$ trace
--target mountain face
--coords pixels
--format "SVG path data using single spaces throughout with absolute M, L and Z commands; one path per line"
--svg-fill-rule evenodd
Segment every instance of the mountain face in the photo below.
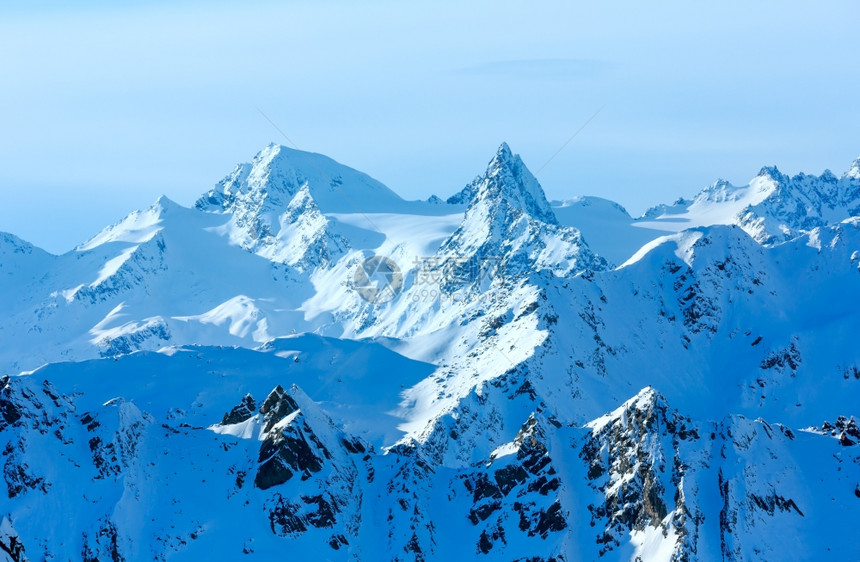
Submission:
M 506 143 L 502 143 L 483 175 L 478 177 L 457 194 L 449 198 L 447 202 L 468 204 L 470 208 L 481 206 L 494 202 L 526 212 L 536 219 L 551 224 L 558 223 L 538 182 L 524 164 L 518 155 L 514 155 Z
M 311 195 L 308 185 L 304 184 L 287 204 L 283 212 L 277 216 L 277 232 L 267 224 L 252 220 L 250 230 L 234 212 L 230 221 L 230 237 L 233 242 L 274 262 L 285 263 L 301 271 L 329 265 L 344 254 L 349 247 L 347 240 L 333 229 L 330 222 L 321 212 Z
M 744 188 L 718 181 L 695 197 L 652 209 L 636 220 L 614 202 L 590 196 L 550 203 L 522 160 L 503 143 L 480 176 L 447 201 L 407 202 L 371 178 L 323 156 L 270 145 L 187 209 L 163 197 L 61 256 L 50 255 L 9 234 L 0 234 L 0 351 L 0 498 L 0 560 L 180 560 L 219 553 L 225 558 L 363 560 L 809 560 L 857 558 L 853 520 L 860 504 L 860 430 L 857 426 L 860 354 L 851 334 L 860 333 L 860 314 L 848 304 L 860 300 L 860 160 L 845 175 L 789 176 L 767 167 Z
M 483 175 L 474 180 L 461 194 L 469 193 L 470 197 L 463 221 L 458 229 L 441 245 L 440 254 L 460 257 L 468 261 L 494 258 L 508 274 L 547 269 L 551 269 L 566 275 L 590 269 L 602 269 L 606 263 L 591 253 L 577 229 L 560 227 L 556 217 L 539 184 L 517 155 L 513 155 L 506 144 L 502 144 Z
M 271 144 L 256 155 L 251 163 L 240 164 L 214 188 L 196 202 L 195 208 L 209 211 L 220 210 L 233 212 L 250 223 L 257 221 L 262 226 L 273 227 L 270 221 L 282 211 L 303 186 L 307 186 L 309 193 L 325 213 L 339 212 L 352 213 L 365 208 L 367 213 L 389 210 L 404 202 L 398 195 L 382 184 L 367 175 L 340 164 L 325 156 L 291 149 L 283 146 Z
M 856 160 L 840 179 L 828 170 L 819 176 L 801 174 L 791 177 L 781 173 L 776 167 L 764 167 L 748 186 L 737 187 L 721 179 L 703 190 L 692 200 L 680 200 L 670 207 L 663 206 L 650 209 L 642 218 L 642 226 L 657 228 L 675 222 L 682 228 L 715 224 L 734 224 L 740 226 L 761 244 L 772 244 L 789 240 L 804 232 L 855 216 L 860 212 L 860 174 Z
M 614 265 L 620 265 L 644 245 L 664 235 L 692 228 L 719 225 L 734 225 L 740 227 L 761 244 L 771 245 L 788 241 L 815 228 L 834 224 L 857 215 L 860 210 L 860 165 L 856 160 L 839 179 L 828 170 L 819 176 L 802 174 L 791 177 L 781 173 L 774 167 L 766 167 L 746 186 L 735 186 L 724 180 L 718 180 L 691 198 L 679 198 L 674 203 L 657 205 L 647 210 L 641 217 L 631 218 L 625 210 L 613 202 L 595 197 L 583 197 L 551 203 L 560 224 L 576 227 L 584 234 L 593 250 Z

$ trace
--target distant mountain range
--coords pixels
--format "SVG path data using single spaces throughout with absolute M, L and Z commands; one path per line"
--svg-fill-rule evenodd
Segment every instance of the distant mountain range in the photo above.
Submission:
M 186 209 L 163 196 L 63 255 L 52 255 L 8 233 L 0 238 L 0 438 L 6 499 L 0 504 L 0 560 L 194 560 L 217 553 L 226 559 L 387 560 L 844 560 L 858 557 L 852 515 L 860 513 L 859 347 L 860 303 L 860 158 L 843 174 L 786 176 L 771 166 L 740 188 L 720 179 L 693 198 L 657 206 L 635 219 L 619 204 L 595 196 L 550 202 L 524 162 L 503 143 L 482 174 L 447 198 L 408 202 L 372 178 L 324 156 L 270 144 Z

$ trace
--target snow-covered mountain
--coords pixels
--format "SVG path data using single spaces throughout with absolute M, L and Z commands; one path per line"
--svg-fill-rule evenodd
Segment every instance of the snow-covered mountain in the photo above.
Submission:
M 258 222 L 271 229 L 274 225 L 265 221 L 277 217 L 305 185 L 315 202 L 326 212 L 376 212 L 397 210 L 406 203 L 395 193 L 384 185 L 363 173 L 343 165 L 323 155 L 291 149 L 281 145 L 271 144 L 256 155 L 251 163 L 240 164 L 210 191 L 199 199 L 195 206 L 203 210 L 224 210 L 234 212 L 237 221 Z
M 802 174 L 791 177 L 779 172 L 776 167 L 766 167 L 746 186 L 735 186 L 724 180 L 718 180 L 701 190 L 694 198 L 678 198 L 673 204 L 661 204 L 650 208 L 641 217 L 633 218 L 617 203 L 598 197 L 582 196 L 563 201 L 552 201 L 552 207 L 560 223 L 578 228 L 590 242 L 591 248 L 615 265 L 621 264 L 645 244 L 665 234 L 703 226 L 738 225 L 760 243 L 769 245 L 789 240 L 816 227 L 826 226 L 860 214 L 860 158 L 839 178 L 827 170 L 819 176 Z
M 587 269 L 602 269 L 605 264 L 590 252 L 577 229 L 559 227 L 557 219 L 538 182 L 525 166 L 519 157 L 512 154 L 507 144 L 502 144 L 483 175 L 474 180 L 463 192 L 469 194 L 468 204 L 463 221 L 457 230 L 442 245 L 440 253 L 470 260 L 484 258 L 495 259 L 496 265 L 508 274 L 552 269 L 561 274 L 577 273 Z
M 5 488 L 0 490 L 0 559 L 165 560 L 291 556 L 305 560 L 748 560 L 857 558 L 853 521 L 860 508 L 860 432 L 856 424 L 860 383 L 860 312 L 848 304 L 860 300 L 860 159 L 842 176 L 785 176 L 767 167 L 744 188 L 718 181 L 693 199 L 657 207 L 635 220 L 620 205 L 594 196 L 550 203 L 522 160 L 502 143 L 482 174 L 450 198 L 410 203 L 374 179 L 323 156 L 271 145 L 234 171 L 189 209 L 162 197 L 148 210 L 135 212 L 64 255 L 53 256 L 7 233 L 0 241 L 0 440 Z
M 771 244 L 788 240 L 802 233 L 860 214 L 860 158 L 839 179 L 828 170 L 819 176 L 801 174 L 791 177 L 781 173 L 776 167 L 765 167 L 747 186 L 737 187 L 721 179 L 703 190 L 692 200 L 679 199 L 673 206 L 658 206 L 648 210 L 637 225 L 648 228 L 679 231 L 691 227 L 719 224 L 736 224 L 762 244 Z
M 615 202 L 600 197 L 588 196 L 579 196 L 568 200 L 552 202 L 552 209 L 560 224 L 577 228 L 589 241 L 592 248 L 611 263 L 617 265 L 624 262 L 646 243 L 666 234 L 664 230 L 646 228 L 633 219 L 624 207 Z

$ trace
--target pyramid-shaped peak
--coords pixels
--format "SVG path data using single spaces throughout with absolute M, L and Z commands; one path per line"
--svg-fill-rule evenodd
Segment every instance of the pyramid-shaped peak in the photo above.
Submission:
M 506 142 L 502 142 L 488 166 L 488 172 L 504 167 L 511 167 L 520 166 L 525 167 L 520 157 L 512 152 L 509 146 Z
M 513 153 L 507 143 L 503 142 L 490 162 L 485 173 L 466 188 L 472 195 L 471 206 L 486 200 L 492 204 L 517 208 L 537 219 L 552 224 L 557 224 L 557 220 L 538 181 L 525 165 L 519 155 Z

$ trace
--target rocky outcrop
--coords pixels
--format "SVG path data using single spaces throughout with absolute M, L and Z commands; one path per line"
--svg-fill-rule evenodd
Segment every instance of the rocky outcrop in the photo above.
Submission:
M 252 394 L 246 394 L 239 403 L 229 412 L 225 414 L 221 421 L 221 425 L 227 425 L 236 424 L 250 419 L 256 412 L 257 406 Z
M 683 439 L 698 439 L 698 433 L 689 420 L 681 418 L 669 409 L 662 396 L 651 389 L 646 389 L 610 415 L 588 425 L 592 432 L 581 444 L 580 457 L 587 464 L 589 484 L 605 499 L 601 502 L 587 506 L 591 516 L 591 526 L 603 530 L 595 539 L 601 545 L 600 554 L 603 555 L 619 547 L 631 532 L 644 532 L 648 526 L 665 530 L 676 523 L 669 514 L 683 514 L 683 504 L 677 505 L 677 486 L 683 475 L 683 466 L 673 461 L 678 454 L 678 442 Z
M 508 540 L 520 542 L 525 538 L 539 538 L 545 541 L 550 534 L 563 532 L 568 526 L 568 515 L 561 505 L 558 493 L 561 483 L 558 472 L 554 466 L 545 442 L 547 437 L 535 417 L 531 416 L 522 427 L 512 443 L 497 449 L 485 469 L 462 477 L 463 485 L 473 498 L 467 519 L 481 531 L 476 544 L 477 550 L 485 554 L 495 550 L 494 554 L 500 554 Z M 511 533 L 520 533 L 522 537 L 512 537 Z M 515 527 L 509 523 L 512 519 L 516 521 Z
M 14 529 L 10 520 L 4 516 L 0 521 L 0 562 L 29 562 L 25 554 L 25 548 L 20 538 Z

